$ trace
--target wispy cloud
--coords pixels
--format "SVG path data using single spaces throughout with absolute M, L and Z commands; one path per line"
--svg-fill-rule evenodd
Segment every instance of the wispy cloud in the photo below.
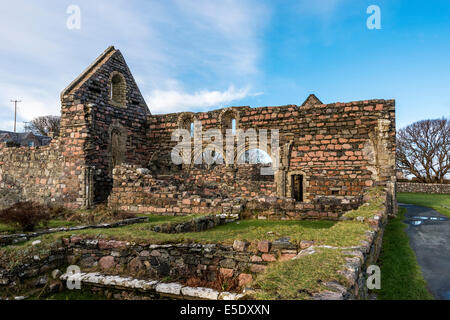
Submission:
M 109 45 L 114 45 L 122 51 L 134 74 L 152 112 L 176 111 L 188 108 L 200 108 L 213 107 L 238 100 L 250 94 L 249 90 L 260 71 L 260 62 L 262 53 L 261 36 L 270 15 L 267 6 L 256 0 L 233 0 L 213 1 L 203 0 L 139 1 L 133 2 L 122 0 L 95 1 L 79 0 L 75 2 L 68 0 L 55 1 L 43 0 L 38 3 L 22 0 L 17 0 L 1 7 L 0 16 L 0 28 L 5 31 L 0 34 L 0 108 L 11 109 L 9 99 L 18 97 L 24 100 L 18 113 L 26 121 L 42 114 L 59 114 L 59 92 L 71 81 Z M 81 7 L 81 30 L 71 30 L 66 29 L 67 8 L 72 3 Z M 176 79 L 178 87 L 167 87 L 167 82 Z M 215 88 L 228 88 L 221 91 Z
M 261 93 L 250 93 L 250 87 L 248 87 L 237 89 L 233 85 L 229 86 L 227 90 L 222 91 L 205 89 L 197 91 L 193 93 L 187 93 L 176 81 L 172 81 L 172 89 L 161 90 L 157 89 L 152 91 L 146 100 L 150 104 L 150 108 L 154 114 L 163 113 L 196 110 L 204 110 L 212 107 L 223 106 L 234 101 L 238 101 L 248 96 L 254 96 L 263 94 Z

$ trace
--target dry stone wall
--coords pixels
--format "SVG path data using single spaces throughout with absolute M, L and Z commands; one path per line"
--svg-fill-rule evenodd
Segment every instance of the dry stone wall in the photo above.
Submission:
M 397 185 L 397 192 L 419 193 L 442 194 L 450 194 L 450 184 L 436 184 L 416 183 L 412 183 L 398 182 Z
M 64 192 L 65 186 L 65 179 L 63 173 L 63 159 L 59 143 L 52 143 L 51 145 L 42 147 L 26 147 L 8 148 L 4 145 L 0 147 L 0 209 L 3 209 L 19 201 L 34 199 L 40 199 L 44 202 L 49 204 L 58 203 L 64 203 L 66 195 Z

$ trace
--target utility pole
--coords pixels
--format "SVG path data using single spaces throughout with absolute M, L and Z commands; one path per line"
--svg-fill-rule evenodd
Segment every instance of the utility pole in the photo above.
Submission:
M 9 100 L 14 103 L 15 107 L 14 125 L 14 133 L 16 133 L 16 128 L 17 112 L 17 103 L 19 103 L 22 101 L 20 100 Z

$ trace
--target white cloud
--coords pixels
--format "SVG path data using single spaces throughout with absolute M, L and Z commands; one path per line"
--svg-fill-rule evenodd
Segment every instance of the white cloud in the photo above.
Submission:
M 21 101 L 17 107 L 17 111 L 18 123 L 24 121 L 29 121 L 38 116 L 51 115 L 60 115 L 60 106 L 59 97 L 50 95 L 45 91 L 35 87 L 21 86 L 16 86 L 3 83 L 0 83 L 2 89 L 0 92 L 0 101 L 7 106 L 10 111 L 9 113 L 13 115 L 14 113 L 14 104 L 9 100 L 13 99 L 17 99 Z
M 270 17 L 267 6 L 256 0 L 232 0 L 212 1 L 206 0 L 138 1 L 112 0 L 94 1 L 80 0 L 75 3 L 69 0 L 54 1 L 42 0 L 38 4 L 25 0 L 17 0 L 1 7 L 0 16 L 0 26 L 4 31 L 0 35 L 0 109 L 11 110 L 12 106 L 9 100 L 17 97 L 24 101 L 19 106 L 19 117 L 23 120 L 29 120 L 39 115 L 60 114 L 59 93 L 110 44 L 121 50 L 137 80 L 141 91 L 149 98 L 148 103 L 152 112 L 180 111 L 189 108 L 204 108 L 228 103 L 246 97 L 254 80 L 259 74 L 259 66 L 262 48 L 260 42 L 262 32 Z M 67 15 L 66 10 L 71 3 L 81 7 L 81 30 L 68 30 L 66 26 Z M 177 79 L 178 87 L 167 87 L 166 83 L 172 79 Z M 0 112 L 0 121 L 7 118 L 9 113 Z M 235 84 L 224 91 L 214 89 L 225 87 L 229 84 Z
M 161 113 L 165 113 L 198 110 L 204 110 L 208 108 L 222 106 L 249 96 L 253 96 L 263 94 L 259 93 L 254 94 L 250 93 L 250 87 L 237 89 L 232 85 L 227 90 L 223 91 L 213 90 L 213 91 L 205 89 L 197 91 L 193 93 L 188 93 L 179 88 L 174 88 L 166 90 L 153 90 L 146 99 L 147 102 L 152 113 L 156 114 Z

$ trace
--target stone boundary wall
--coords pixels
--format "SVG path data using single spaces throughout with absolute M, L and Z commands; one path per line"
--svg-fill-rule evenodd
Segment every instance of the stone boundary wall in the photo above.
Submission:
M 33 200 L 48 203 L 61 203 L 64 197 L 63 159 L 58 142 L 42 147 L 14 147 L 8 148 L 4 146 L 0 147 L 0 210 L 8 207 L 19 201 Z
M 384 191 L 379 199 L 384 205 L 382 209 L 378 211 L 374 211 L 369 217 L 365 216 L 357 216 L 351 219 L 362 222 L 367 222 L 372 230 L 368 232 L 366 240 L 362 241 L 360 246 L 345 248 L 336 248 L 351 256 L 345 260 L 347 261 L 341 273 L 349 280 L 350 286 L 346 287 L 335 283 L 330 283 L 329 286 L 332 290 L 319 293 L 315 295 L 315 299 L 322 300 L 328 300 L 357 299 L 364 300 L 371 299 L 371 293 L 368 289 L 366 284 L 367 278 L 367 268 L 371 265 L 377 265 L 377 261 L 381 251 L 384 232 L 388 221 L 389 208 L 390 202 L 388 192 Z M 365 203 L 372 198 L 365 196 Z M 307 250 L 314 250 L 313 246 Z M 340 219 L 347 219 L 345 216 Z
M 398 182 L 397 185 L 397 192 L 418 193 L 444 194 L 450 194 L 450 184 L 439 184 L 417 183 L 412 183 Z

